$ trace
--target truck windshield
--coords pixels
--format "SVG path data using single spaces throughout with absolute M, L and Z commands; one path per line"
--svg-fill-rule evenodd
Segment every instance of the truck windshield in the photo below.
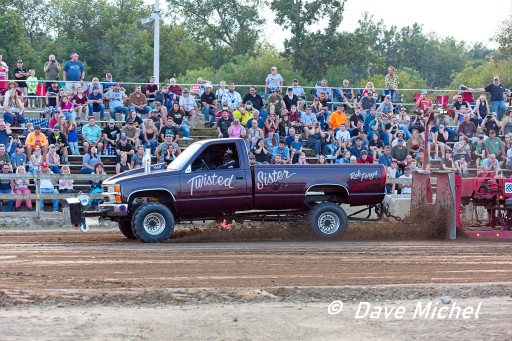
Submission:
M 186 165 L 202 146 L 202 144 L 197 143 L 199 144 L 192 144 L 183 151 L 174 161 L 170 163 L 167 167 L 168 170 L 182 170 Z

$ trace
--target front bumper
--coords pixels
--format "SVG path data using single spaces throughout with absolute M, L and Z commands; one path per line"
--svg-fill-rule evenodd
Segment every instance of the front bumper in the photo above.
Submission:
M 65 224 L 72 225 L 78 225 L 84 222 L 86 217 L 100 217 L 102 218 L 119 217 L 127 216 L 129 214 L 128 209 L 128 205 L 121 203 L 122 204 L 113 203 L 99 204 L 99 211 L 83 211 L 84 206 L 82 204 L 78 199 L 74 198 L 68 198 L 63 201 L 63 206 L 64 220 Z

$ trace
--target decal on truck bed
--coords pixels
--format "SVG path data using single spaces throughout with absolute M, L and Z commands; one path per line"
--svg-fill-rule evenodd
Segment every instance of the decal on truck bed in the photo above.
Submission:
M 367 180 L 372 180 L 378 176 L 378 172 L 376 171 L 369 173 L 365 172 L 361 172 L 359 169 L 357 172 L 354 172 L 350 173 L 350 178 L 351 180 L 355 180 L 360 179 L 360 181 Z
M 232 184 L 234 175 L 227 177 L 220 176 L 214 173 L 213 175 L 199 175 L 194 177 L 187 181 L 190 185 L 190 193 L 193 197 L 193 191 L 198 190 L 205 186 L 222 186 L 230 188 L 234 187 Z
M 286 170 L 274 170 L 271 172 L 267 172 L 259 171 L 257 174 L 256 179 L 257 183 L 256 185 L 259 190 L 263 189 L 265 185 L 266 186 L 279 181 L 280 180 L 289 178 L 297 174 L 295 173 L 290 173 Z

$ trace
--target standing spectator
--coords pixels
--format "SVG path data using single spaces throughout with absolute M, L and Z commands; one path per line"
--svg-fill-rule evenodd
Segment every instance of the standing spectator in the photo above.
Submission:
M 11 194 L 12 192 L 12 180 L 10 179 L 0 179 L 0 194 Z M 7 174 L 11 173 L 10 165 L 4 163 L 2 166 L 2 174 L 6 175 Z M 10 212 L 11 211 L 14 204 L 14 200 L 9 200 L 7 205 L 6 212 Z M 0 199 L 0 211 L 2 211 L 3 202 L 4 201 Z
M 504 94 L 506 93 L 506 89 L 500 82 L 499 76 L 493 76 L 493 83 L 489 84 L 485 88 L 467 89 L 472 92 L 490 92 L 490 97 L 492 109 L 493 112 L 497 113 L 498 119 L 501 121 L 506 110 L 507 106 L 504 100 Z
M 0 91 L 7 89 L 8 72 L 8 68 L 6 64 L 4 62 L 0 62 Z M 1 53 L 0 55 L 1 57 Z
M 388 68 L 388 75 L 387 73 L 384 79 L 384 85 L 386 89 L 385 91 L 384 89 L 384 95 L 390 95 L 392 101 L 395 102 L 398 96 L 398 92 L 399 84 L 398 77 L 395 73 L 395 69 L 391 64 Z
M 62 69 L 60 63 L 58 62 L 53 54 L 49 54 L 49 61 L 44 64 L 44 68 L 45 78 L 46 81 L 54 80 L 58 80 L 59 78 L 59 73 Z M 51 86 L 51 82 L 47 82 L 47 87 Z
M 102 150 L 103 146 L 102 139 L 102 131 L 99 126 L 95 124 L 95 120 L 93 116 L 90 116 L 88 120 L 88 124 L 82 128 L 82 134 L 84 153 L 88 153 L 90 147 L 95 146 L 98 150 Z
M 111 118 L 115 119 L 115 114 L 120 113 L 124 114 L 123 121 L 127 115 L 128 115 L 129 111 L 127 107 L 125 107 L 124 103 L 126 99 L 126 94 L 122 91 L 119 83 L 115 83 L 112 90 L 107 91 L 104 95 L 104 99 L 109 100 L 110 114 Z
M 149 80 L 149 84 L 146 84 L 144 91 L 147 101 L 153 101 L 155 100 L 155 96 L 159 89 L 159 88 L 158 84 L 155 84 L 155 77 L 153 76 L 151 76 Z
M 94 166 L 101 161 L 99 156 L 97 152 L 98 151 L 96 147 L 95 146 L 91 146 L 90 151 L 85 154 L 83 158 L 82 166 L 81 171 L 82 174 L 90 174 L 94 172 Z
M 129 106 L 130 104 L 129 110 L 135 110 L 139 114 L 143 114 L 147 115 L 151 110 L 151 108 L 147 105 L 147 101 L 146 96 L 142 93 L 141 89 L 141 85 L 136 85 L 135 90 L 135 92 L 134 92 L 129 95 Z M 127 117 L 128 112 L 124 113 Z M 123 120 L 125 119 L 124 117 Z
M 57 183 L 56 179 L 45 178 L 41 178 L 40 183 L 40 194 L 59 194 L 58 190 L 54 188 Z M 41 164 L 41 175 L 49 175 L 53 174 L 49 167 L 48 163 L 43 161 Z M 59 206 L 59 200 L 55 199 L 52 200 L 53 206 L 53 212 L 58 212 Z M 40 200 L 40 211 L 44 213 L 44 200 Z
M 100 120 L 104 120 L 104 110 L 105 108 L 103 102 L 103 96 L 100 92 L 98 87 L 93 87 L 92 92 L 87 95 L 88 115 L 93 116 L 95 111 L 100 113 Z
M 38 81 L 37 77 L 35 75 L 35 70 L 31 69 L 29 71 L 29 76 L 27 79 L 27 93 L 28 91 L 27 98 L 28 98 L 27 102 L 27 106 L 29 109 L 32 108 L 36 109 L 36 96 Z
M 186 87 L 183 91 L 182 95 L 179 100 L 179 104 L 181 108 L 184 112 L 186 117 L 190 117 L 190 126 L 195 129 L 195 123 L 197 112 L 197 105 L 195 100 L 193 96 L 190 96 L 190 91 Z
M 73 186 L 74 186 L 74 180 L 72 179 L 59 179 L 58 182 L 58 192 L 61 193 L 75 193 Z M 61 174 L 65 175 L 69 175 L 70 173 L 70 167 L 67 165 L 63 165 L 61 169 Z
M 103 181 L 98 177 L 93 175 L 100 175 L 98 176 L 104 175 L 106 174 L 103 163 L 99 162 L 98 163 L 94 165 L 94 170 L 92 178 L 89 182 L 90 184 L 90 193 L 93 194 L 98 194 L 103 193 L 103 190 L 102 185 Z M 92 199 L 91 202 L 91 206 L 93 210 L 97 209 L 99 204 L 103 202 L 103 200 L 99 199 Z
M 25 68 L 23 62 L 20 58 L 17 62 L 17 68 L 14 69 L 14 76 L 18 83 L 19 88 L 22 93 L 22 98 L 23 104 L 25 104 L 25 100 L 27 97 L 28 93 L 27 89 L 27 85 L 25 81 L 30 74 L 29 75 L 28 69 Z
M 67 61 L 64 66 L 63 77 L 64 82 L 66 82 L 66 92 L 71 96 L 76 93 L 77 87 L 81 85 L 81 82 L 83 82 L 85 77 L 85 68 L 82 62 L 78 60 L 79 56 L 75 51 L 70 56 L 70 60 Z
M 210 83 L 205 84 L 205 92 L 201 96 L 202 112 L 204 116 L 205 123 L 205 127 L 209 127 L 210 128 L 214 126 L 215 122 L 215 111 L 217 107 L 217 101 L 214 94 L 212 92 L 212 87 Z
M 12 192 L 15 194 L 19 194 L 26 195 L 32 193 L 28 187 L 30 183 L 30 179 L 12 179 L 11 182 Z M 25 166 L 20 166 L 16 168 L 16 174 L 26 174 Z M 28 211 L 32 211 L 32 201 L 28 197 L 25 201 L 26 206 Z M 21 208 L 22 199 L 16 199 L 15 206 L 15 211 L 19 211 L 20 206 Z
M 274 66 L 271 69 L 271 73 L 267 75 L 265 82 L 265 93 L 268 93 L 269 88 L 274 88 L 279 92 L 277 93 L 281 93 L 281 87 L 282 87 L 284 83 L 284 79 L 281 75 L 277 73 L 277 68 L 278 67 Z

